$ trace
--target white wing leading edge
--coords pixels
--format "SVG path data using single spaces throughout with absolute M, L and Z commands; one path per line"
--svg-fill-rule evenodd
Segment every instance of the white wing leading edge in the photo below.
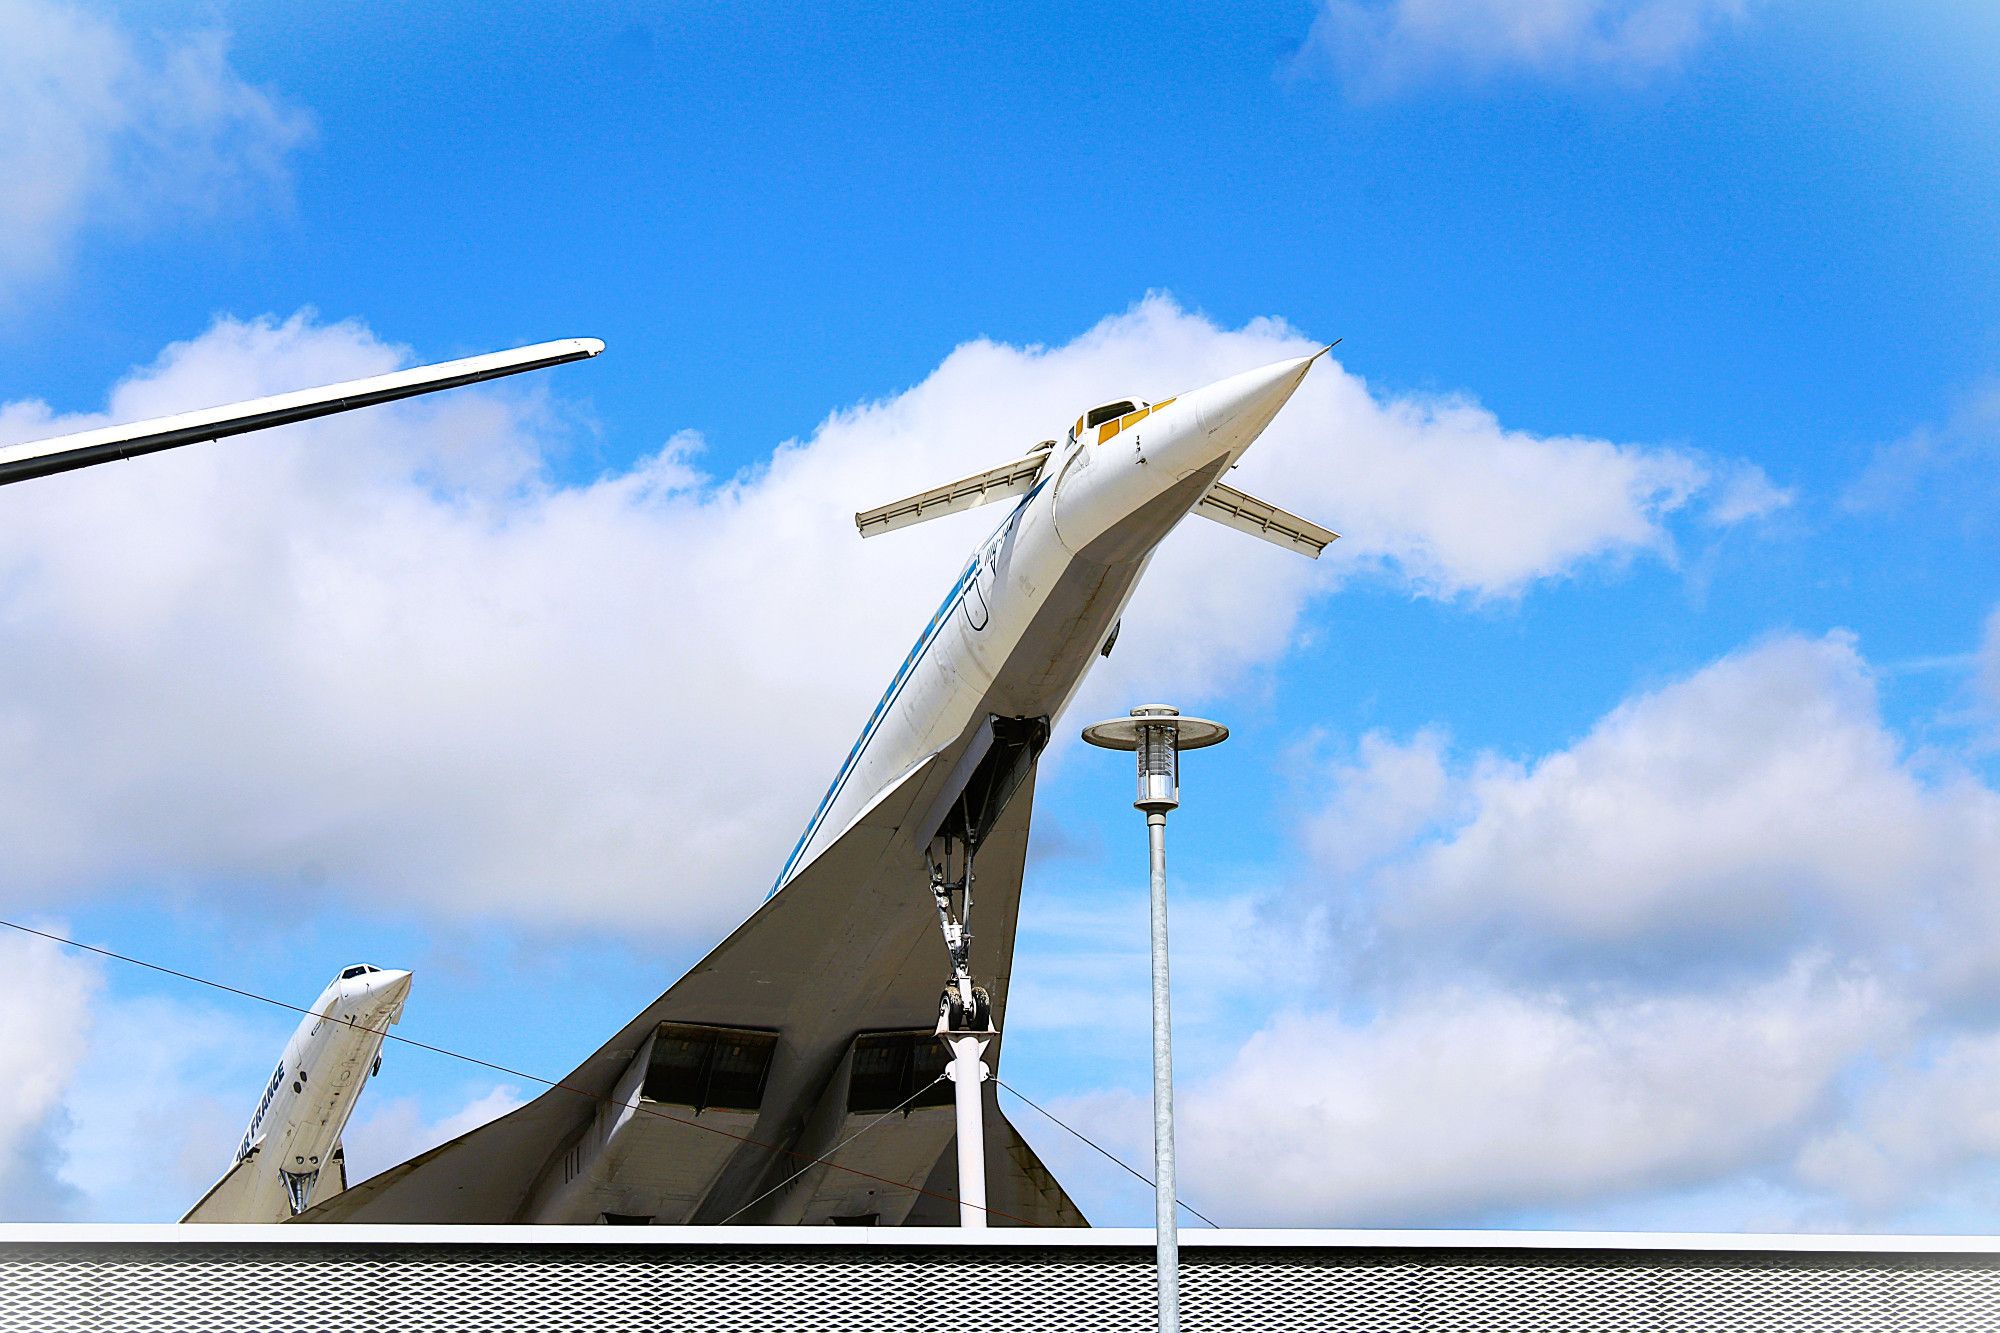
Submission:
M 593 357 L 605 348 L 597 339 L 577 338 L 549 342 L 315 388 L 0 448 L 0 485 L 328 415 Z

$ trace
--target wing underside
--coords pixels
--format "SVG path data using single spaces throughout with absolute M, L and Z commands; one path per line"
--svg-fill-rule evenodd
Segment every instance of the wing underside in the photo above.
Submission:
M 243 1223 L 283 1221 L 287 1210 L 270 1208 L 276 1192 L 265 1186 L 257 1174 L 257 1154 L 253 1154 L 235 1164 L 181 1219 L 183 1223 Z
M 914 826 L 936 807 L 956 753 L 949 746 L 910 774 L 708 956 L 558 1085 L 509 1115 L 352 1187 L 301 1215 L 301 1221 L 486 1223 L 636 1221 L 660 1223 L 823 1222 L 861 1217 L 893 1225 L 912 1216 L 949 1143 L 950 1111 L 919 1110 L 892 1119 L 851 1146 L 867 1150 L 866 1165 L 850 1165 L 845 1126 L 877 1118 L 886 1077 L 902 1077 L 939 1045 L 931 1034 L 946 965 Z M 996 1021 L 1004 1012 L 1032 800 L 1031 778 L 1011 802 L 980 850 L 976 968 L 993 995 Z M 1018 1138 L 996 1112 L 988 1119 L 989 1154 L 1000 1173 L 1017 1175 Z M 1058 1189 L 1030 1190 L 1039 1221 L 1078 1216 Z

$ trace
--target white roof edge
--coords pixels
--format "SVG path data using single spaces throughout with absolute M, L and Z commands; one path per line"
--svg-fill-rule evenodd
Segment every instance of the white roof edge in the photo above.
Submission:
M 106 1245 L 298 1244 L 639 1245 L 798 1247 L 1151 1248 L 1154 1234 L 1145 1228 L 1003 1228 L 971 1233 L 955 1227 L 917 1228 L 474 1225 L 203 1225 L 74 1223 L 0 1223 L 0 1246 L 35 1244 Z M 1183 1229 L 1179 1240 L 1184 1248 L 1481 1249 L 1881 1254 L 2000 1255 L 2000 1236 L 1601 1232 L 1473 1230 Z

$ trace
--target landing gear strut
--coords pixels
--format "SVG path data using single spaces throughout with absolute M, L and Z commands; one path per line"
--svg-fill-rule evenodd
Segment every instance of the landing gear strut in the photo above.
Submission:
M 961 1228 L 983 1229 L 987 1226 L 982 1084 L 990 1075 L 983 1058 L 993 1038 L 990 994 L 971 980 L 969 919 L 972 906 L 973 846 L 942 833 L 926 852 L 927 867 L 950 967 L 950 977 L 941 996 L 936 1033 L 953 1055 L 946 1073 L 955 1086 L 956 1134 Z M 959 850 L 957 875 L 952 874 L 954 847 Z
M 987 990 L 973 982 L 970 973 L 970 955 L 974 849 L 949 834 L 941 834 L 925 852 L 930 884 L 947 953 L 950 975 L 940 999 L 940 1031 L 991 1031 L 991 1002 Z M 958 874 L 952 874 L 956 849 Z
M 291 1213 L 294 1217 L 304 1211 L 309 1204 L 319 1173 L 317 1169 L 295 1173 L 280 1168 L 279 1175 L 285 1189 Z
M 953 1055 L 948 1074 L 955 1086 L 961 1227 L 983 1228 L 987 1224 L 982 1083 L 991 1076 L 982 1058 L 995 1037 L 990 994 L 972 981 L 970 953 L 975 854 L 1029 774 L 1049 735 L 1049 718 L 988 715 L 983 749 L 969 752 L 970 768 L 926 849 L 925 860 L 950 968 L 935 1030 Z

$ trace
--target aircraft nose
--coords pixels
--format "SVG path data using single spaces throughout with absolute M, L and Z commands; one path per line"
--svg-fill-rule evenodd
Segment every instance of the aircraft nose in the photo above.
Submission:
M 1323 350 L 1312 355 L 1286 360 L 1235 375 L 1196 391 L 1192 396 L 1211 442 L 1233 454 L 1250 444 L 1265 429 L 1295 391 Z
M 368 999 L 370 1007 L 379 1012 L 389 1012 L 399 1010 L 411 987 L 412 973 L 406 970 L 384 970 L 369 975 Z

